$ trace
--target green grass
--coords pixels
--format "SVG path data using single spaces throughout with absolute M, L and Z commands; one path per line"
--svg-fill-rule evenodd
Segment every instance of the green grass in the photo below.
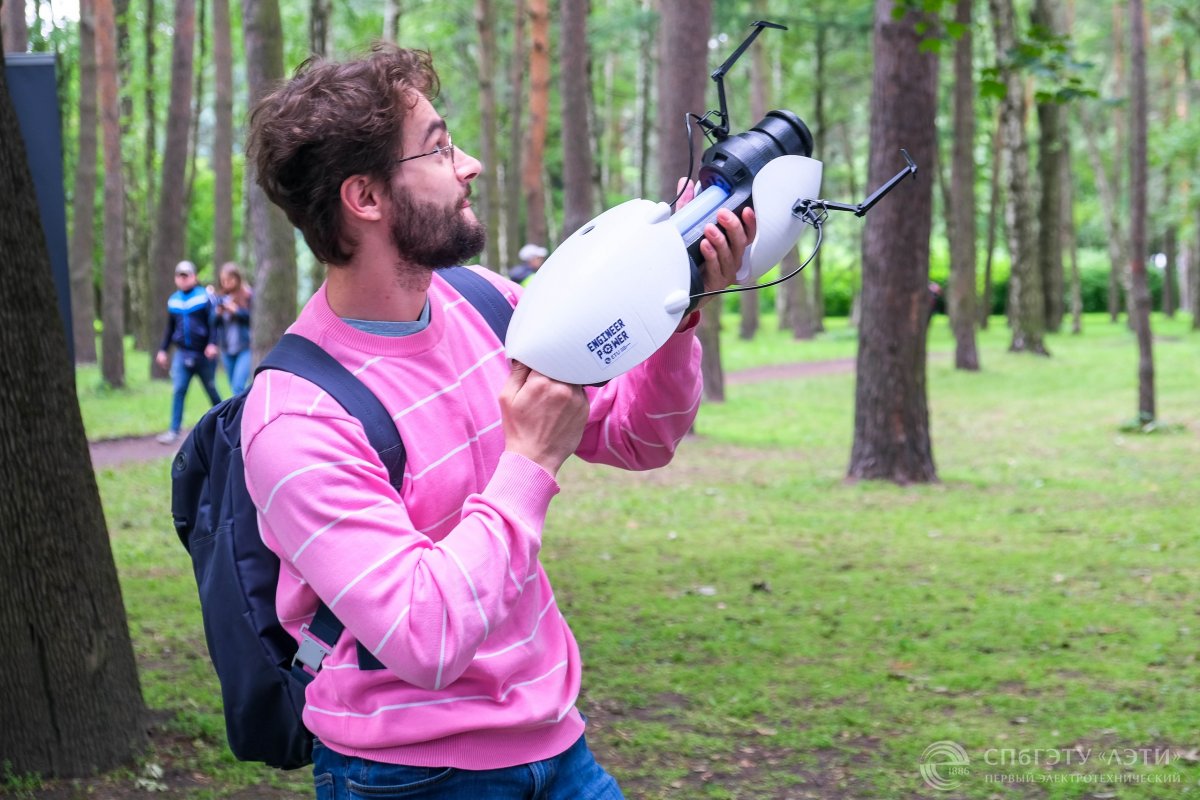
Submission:
M 853 374 L 728 387 L 728 402 L 702 408 L 696 431 L 669 468 L 640 476 L 569 462 L 548 522 L 543 557 L 586 660 L 581 708 L 591 718 L 589 740 L 632 798 L 942 797 L 1153 798 L 1200 794 L 1200 704 L 1195 691 L 1200 561 L 1195 535 L 1200 447 L 1200 335 L 1188 331 L 1188 320 L 1155 320 L 1158 409 L 1166 427 L 1149 436 L 1120 431 L 1136 410 L 1136 344 L 1126 327 L 1089 317 L 1083 337 L 1050 336 L 1051 359 L 1006 353 L 1007 333 L 998 322 L 981 339 L 983 372 L 954 372 L 944 317 L 931 331 L 929 389 L 933 443 L 941 484 L 911 487 L 843 482 L 853 435 Z M 176 797 L 216 797 L 270 781 L 275 797 L 309 797 L 306 777 L 237 764 L 224 748 L 217 690 L 206 659 L 189 562 L 171 532 L 165 461 L 101 472 L 99 478 L 148 703 L 167 717 L 154 758 L 177 764 L 164 779 Z M 795 343 L 764 326 L 760 342 L 723 341 L 727 367 L 853 355 L 854 339 L 836 328 L 816 343 Z M 959 743 L 971 757 L 970 771 L 950 793 L 929 789 L 918 771 L 923 750 L 941 739 Z M 1163 764 L 1114 764 L 1138 748 L 1173 748 Z M 1061 782 L 1001 785 L 988 780 L 996 774 Z M 1060 762 L 1076 745 L 1091 756 L 1087 764 Z M 1005 751 L 1042 765 L 996 763 Z
M 170 380 L 150 380 L 150 361 L 153 355 L 135 350 L 128 338 L 124 355 L 126 384 L 123 388 L 112 388 L 104 382 L 98 365 L 87 365 L 76 368 L 76 388 L 88 440 L 97 440 L 148 435 L 163 432 L 169 427 L 172 391 Z M 184 427 L 189 427 L 211 406 L 198 379 L 193 379 L 185 400 Z M 228 379 L 222 366 L 217 369 L 217 386 L 222 399 L 230 394 Z

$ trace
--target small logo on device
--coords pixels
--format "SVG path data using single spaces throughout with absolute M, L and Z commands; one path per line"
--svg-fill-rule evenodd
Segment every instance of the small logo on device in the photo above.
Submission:
M 630 339 L 630 334 L 623 320 L 619 318 L 587 343 L 587 348 L 603 366 L 610 365 L 621 355 L 632 347 L 633 343 Z

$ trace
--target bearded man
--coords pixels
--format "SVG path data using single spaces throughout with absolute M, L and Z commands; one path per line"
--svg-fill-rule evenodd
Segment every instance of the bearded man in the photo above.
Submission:
M 538 557 L 559 468 L 570 455 L 627 469 L 651 469 L 667 463 L 695 417 L 701 392 L 698 310 L 683 319 L 676 334 L 649 360 L 599 389 L 562 384 L 505 358 L 504 348 L 480 313 L 437 274 L 480 253 L 485 235 L 469 200 L 482 164 L 453 143 L 447 123 L 433 106 L 440 86 L 429 54 L 380 44 L 365 57 L 344 63 L 312 60 L 252 111 L 249 151 L 261 188 L 283 209 L 326 269 L 326 279 L 289 330 L 315 341 L 359 378 L 385 404 L 407 448 L 407 468 L 398 491 L 358 422 L 312 383 L 282 371 L 265 371 L 255 380 L 244 408 L 242 438 L 247 486 L 256 505 L 263 540 L 282 560 L 276 599 L 280 618 L 298 641 L 322 601 L 346 627 L 307 687 L 304 723 L 314 735 L 314 780 L 317 798 L 387 796 L 455 798 L 620 798 L 620 789 L 589 753 L 576 700 L 580 687 L 581 655 Z M 753 230 L 753 216 L 724 213 L 703 244 L 708 289 L 730 284 Z M 473 267 L 515 305 L 522 289 L 491 271 Z M 360 648 L 371 653 L 383 669 L 365 669 L 356 653 Z

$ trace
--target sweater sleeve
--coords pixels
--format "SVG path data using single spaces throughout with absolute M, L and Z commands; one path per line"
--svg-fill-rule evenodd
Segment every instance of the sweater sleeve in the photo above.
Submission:
M 679 442 L 690 429 L 698 411 L 702 387 L 700 368 L 701 346 L 692 328 L 673 334 L 657 352 L 641 364 L 598 389 L 588 389 L 591 409 L 587 426 L 576 454 L 585 460 L 635 470 L 653 469 L 669 463 Z
M 559 489 L 551 476 L 527 458 L 505 453 L 483 491 L 467 496 L 457 525 L 437 543 L 415 527 L 404 501 L 388 482 L 386 470 L 370 445 L 360 424 L 350 418 L 284 413 L 259 426 L 264 410 L 261 393 L 251 391 L 243 416 L 245 472 L 248 488 L 257 508 L 264 542 L 281 557 L 282 568 L 291 571 L 336 614 L 353 636 L 404 682 L 437 691 L 463 675 L 478 649 L 511 613 L 538 567 L 542 528 L 549 502 Z

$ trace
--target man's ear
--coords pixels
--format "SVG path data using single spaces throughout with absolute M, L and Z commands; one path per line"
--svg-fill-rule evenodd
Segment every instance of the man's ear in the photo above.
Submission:
M 352 175 L 343 182 L 340 188 L 340 197 L 344 210 L 353 218 L 368 221 L 377 221 L 383 218 L 382 202 L 384 186 L 382 182 L 364 175 Z

